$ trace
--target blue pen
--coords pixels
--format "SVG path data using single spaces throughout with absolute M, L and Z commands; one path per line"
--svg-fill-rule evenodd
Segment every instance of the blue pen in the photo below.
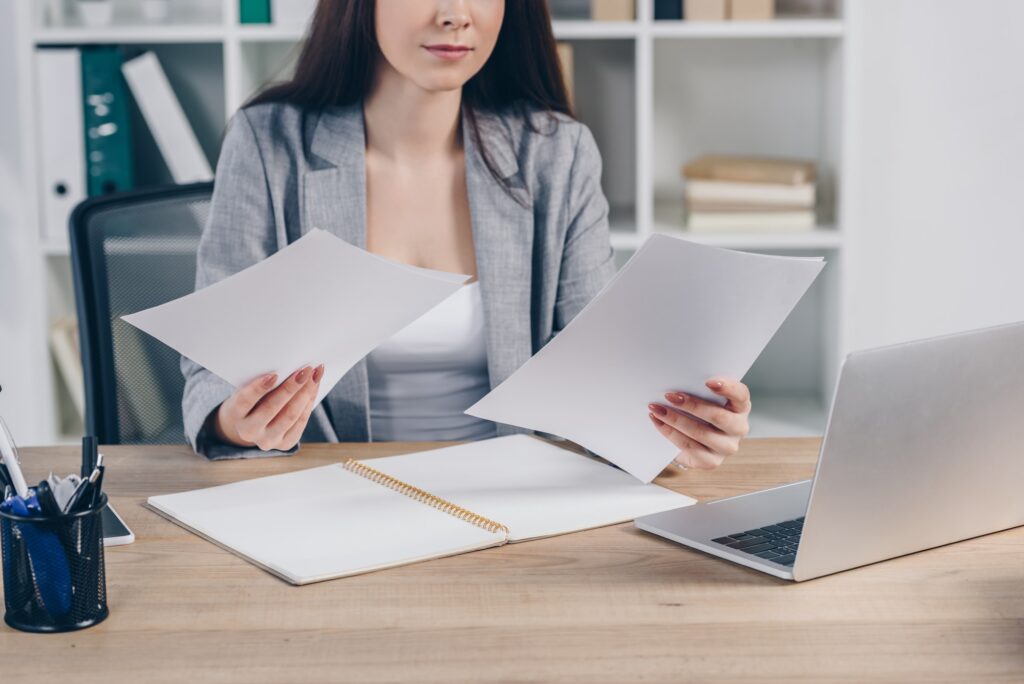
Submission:
M 23 538 L 28 554 L 31 569 L 39 595 L 47 612 L 54 617 L 62 617 L 70 611 L 72 595 L 71 578 L 66 555 L 58 537 L 54 533 L 39 528 L 31 522 L 12 522 L 12 526 Z M 11 498 L 0 504 L 0 509 L 20 517 L 31 517 L 41 514 L 41 508 L 36 496 L 32 495 L 27 500 L 17 496 Z

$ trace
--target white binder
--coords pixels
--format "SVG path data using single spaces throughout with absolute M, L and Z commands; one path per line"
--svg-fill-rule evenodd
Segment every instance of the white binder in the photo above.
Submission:
M 39 121 L 38 147 L 40 164 L 42 239 L 46 244 L 66 244 L 68 237 L 68 219 L 75 205 L 87 197 L 81 59 L 81 51 L 76 48 L 45 48 L 35 52 Z
M 175 182 L 180 184 L 211 180 L 214 174 L 156 56 L 150 51 L 122 64 L 122 71 Z

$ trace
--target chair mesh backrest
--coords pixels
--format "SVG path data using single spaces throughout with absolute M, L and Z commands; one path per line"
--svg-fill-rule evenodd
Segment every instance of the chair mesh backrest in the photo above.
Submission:
M 170 301 L 194 290 L 197 245 L 208 215 L 210 191 L 209 183 L 154 193 L 128 193 L 105 203 L 101 201 L 72 222 L 73 242 L 77 234 L 79 250 L 87 254 L 75 255 L 80 299 L 79 308 L 80 325 L 83 343 L 83 363 L 92 367 L 86 368 L 87 429 L 97 434 L 104 443 L 183 443 L 184 438 L 181 404 L 184 380 L 180 370 L 180 356 L 176 351 L 121 320 L 121 316 Z

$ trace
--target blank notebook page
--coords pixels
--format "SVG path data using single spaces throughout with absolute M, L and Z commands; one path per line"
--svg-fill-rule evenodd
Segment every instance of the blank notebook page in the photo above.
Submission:
M 499 545 L 505 542 L 505 534 L 486 531 L 351 472 L 337 464 L 176 494 L 149 497 L 149 504 L 194 531 L 228 548 L 292 583 L 303 584 Z
M 371 467 L 510 528 L 509 541 L 521 541 L 629 521 L 640 516 L 694 504 L 694 499 L 653 484 L 644 484 L 624 471 L 528 435 L 512 435 L 407 455 L 380 458 L 364 461 Z

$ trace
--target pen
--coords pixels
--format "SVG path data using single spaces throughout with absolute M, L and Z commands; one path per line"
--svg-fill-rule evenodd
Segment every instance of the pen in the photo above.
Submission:
M 17 450 L 2 418 L 0 418 L 0 454 L 7 469 L 8 475 L 17 495 L 26 499 L 29 495 L 28 487 L 18 462 L 18 457 Z
M 101 473 L 100 469 L 95 469 L 87 479 L 83 479 L 64 508 L 65 513 L 72 513 L 77 512 L 80 507 L 79 505 L 82 501 L 91 502 L 91 493 L 87 497 L 87 492 L 91 492 L 96 481 Z
M 99 472 L 99 476 L 97 477 L 92 490 L 92 496 L 90 506 L 90 508 L 95 508 L 99 502 L 102 494 L 102 487 L 105 468 L 103 465 L 98 465 L 97 469 Z
M 82 440 L 82 454 L 81 458 L 82 462 L 80 475 L 84 479 L 89 477 L 96 465 L 97 443 L 96 437 L 92 435 L 85 435 Z
M 36 495 L 39 502 L 40 508 L 44 516 L 57 516 L 63 513 L 57 502 L 52 489 L 47 481 L 43 480 L 36 486 Z

